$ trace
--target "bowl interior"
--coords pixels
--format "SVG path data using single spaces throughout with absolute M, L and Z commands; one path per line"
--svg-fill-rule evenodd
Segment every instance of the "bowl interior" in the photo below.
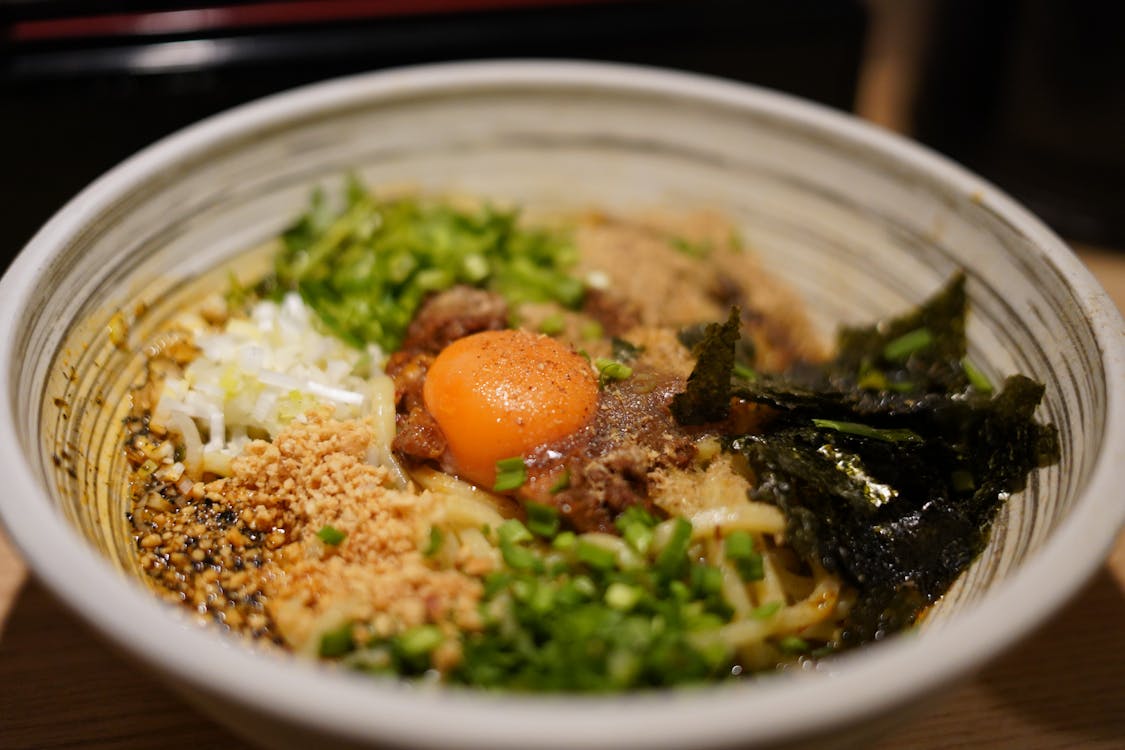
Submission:
M 928 628 L 967 608 L 1033 558 L 1080 500 L 1098 461 L 1106 425 L 1108 378 L 1085 303 L 1045 251 L 1040 237 L 1010 217 L 1012 209 L 992 188 L 890 140 L 879 141 L 822 113 L 779 97 L 684 78 L 668 82 L 655 74 L 577 75 L 555 68 L 535 75 L 401 76 L 388 85 L 377 77 L 334 83 L 293 97 L 271 100 L 193 131 L 126 164 L 69 207 L 67 221 L 53 225 L 35 241 L 53 249 L 42 254 L 13 330 L 8 393 L 23 457 L 47 498 L 100 554 L 127 575 L 133 559 L 127 531 L 120 428 L 129 383 L 138 377 L 142 342 L 201 284 L 219 283 L 208 272 L 275 237 L 303 208 L 313 186 L 338 190 L 350 171 L 374 186 L 409 187 L 436 193 L 465 193 L 549 212 L 601 207 L 613 211 L 715 209 L 730 218 L 773 273 L 802 297 L 815 324 L 828 338 L 838 324 L 868 321 L 917 303 L 959 268 L 968 272 L 971 301 L 970 356 L 994 381 L 1017 371 L 1049 384 L 1039 418 L 1059 426 L 1063 462 L 1033 474 L 1026 491 L 1013 498 L 997 522 L 988 550 L 929 617 Z M 112 343 L 106 328 L 114 315 L 123 315 L 131 333 L 123 346 Z

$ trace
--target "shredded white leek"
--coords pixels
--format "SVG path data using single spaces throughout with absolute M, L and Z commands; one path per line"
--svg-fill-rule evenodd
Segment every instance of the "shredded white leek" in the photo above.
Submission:
M 231 461 L 253 437 L 274 438 L 288 423 L 321 405 L 333 405 L 335 418 L 346 419 L 377 415 L 380 448 L 371 453 L 376 462 L 393 464 L 388 445 L 393 436 L 393 421 L 386 425 L 388 413 L 394 420 L 393 383 L 381 373 L 382 351 L 373 346 L 363 353 L 316 329 L 312 315 L 296 293 L 290 293 L 279 304 L 268 301 L 257 302 L 247 318 L 231 318 L 220 333 L 200 333 L 194 341 L 202 353 L 187 366 L 182 378 L 168 378 L 152 419 L 185 437 L 191 450 L 185 462 L 190 474 L 198 478 L 198 469 L 226 475 Z M 365 364 L 373 371 L 369 378 L 359 374 Z M 192 435 L 185 422 L 189 419 L 199 431 Z M 206 443 L 199 447 L 200 436 L 206 436 Z

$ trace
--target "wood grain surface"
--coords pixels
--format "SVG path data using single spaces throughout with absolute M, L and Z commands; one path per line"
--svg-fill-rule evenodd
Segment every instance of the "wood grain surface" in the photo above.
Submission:
M 139 666 L 109 647 L 30 576 L 9 542 L 0 533 L 0 748 L 5 750 L 79 747 L 106 750 L 132 748 L 243 748 L 247 746 L 185 704 Z M 1099 750 L 1125 747 L 1125 538 L 1122 534 L 1108 562 L 1081 594 L 1044 628 L 983 670 L 976 678 L 935 701 L 929 713 L 880 741 L 878 749 L 932 750 L 968 747 Z M 1079 253 L 1121 308 L 1125 310 L 1125 253 L 1084 249 Z

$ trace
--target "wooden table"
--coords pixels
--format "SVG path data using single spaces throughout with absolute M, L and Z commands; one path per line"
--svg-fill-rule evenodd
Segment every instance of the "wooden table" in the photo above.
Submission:
M 22 748 L 245 748 L 245 744 L 197 713 L 142 670 L 112 650 L 31 578 L 9 543 L 0 534 L 0 749 Z M 1053 621 L 965 685 L 937 701 L 929 715 L 905 727 L 879 744 L 880 749 L 905 748 L 932 750 L 978 746 L 1046 749 L 1081 748 L 1090 750 L 1125 747 L 1125 535 L 1121 535 L 1110 558 L 1087 588 Z M 1085 249 L 1080 254 L 1121 308 L 1125 310 L 1125 254 Z

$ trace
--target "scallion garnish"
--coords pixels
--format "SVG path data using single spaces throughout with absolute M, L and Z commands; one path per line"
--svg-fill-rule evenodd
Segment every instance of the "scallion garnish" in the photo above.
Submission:
M 788 654 L 802 654 L 808 652 L 810 648 L 809 643 L 800 637 L 794 636 L 787 636 L 782 638 L 778 642 L 778 647 L 784 652 Z
M 922 441 L 921 437 L 913 431 L 908 429 L 885 429 L 873 427 L 860 423 L 815 418 L 811 420 L 815 426 L 840 432 L 890 442 L 901 442 L 905 441 L 918 442 Z
M 522 457 L 518 456 L 504 459 L 496 462 L 496 479 L 493 489 L 497 492 L 506 492 L 520 488 L 525 482 L 527 478 L 527 467 Z
M 929 329 L 923 327 L 911 331 L 887 343 L 883 350 L 883 357 L 887 360 L 893 362 L 903 362 L 913 354 L 924 349 L 934 342 L 934 337 Z
M 434 625 L 422 625 L 408 629 L 394 639 L 395 648 L 403 655 L 409 657 L 416 657 L 431 652 L 445 640 L 441 629 Z
M 336 546 L 343 542 L 347 535 L 343 532 L 331 525 L 326 524 L 316 532 L 316 536 L 325 544 L 332 546 Z
M 328 631 L 324 632 L 321 636 L 318 650 L 321 657 L 332 658 L 343 656 L 354 649 L 353 632 L 352 623 L 348 622 Z
M 550 494 L 555 494 L 569 488 L 571 479 L 569 470 L 565 469 L 553 483 L 549 489 Z
M 661 551 L 655 563 L 656 570 L 667 578 L 677 577 L 683 569 L 687 562 L 687 552 L 690 545 L 692 530 L 691 522 L 683 518 L 676 518 L 673 524 L 671 535 L 667 543 Z
M 561 314 L 553 314 L 543 319 L 539 326 L 539 332 L 552 336 L 557 335 L 563 332 L 565 328 L 565 320 Z
M 744 581 L 755 581 L 764 579 L 764 570 L 762 556 L 755 551 L 752 537 L 745 531 L 740 530 L 729 533 L 724 541 L 725 557 L 733 563 Z
M 615 360 L 604 358 L 598 358 L 594 360 L 594 365 L 599 374 L 599 384 L 603 386 L 612 381 L 618 381 L 626 379 L 633 374 L 633 369 L 629 366 Z
M 432 557 L 440 552 L 443 542 L 443 535 L 440 529 L 436 526 L 431 526 L 429 533 L 428 543 L 423 551 L 424 556 L 428 557 Z
M 549 539 L 554 537 L 559 530 L 560 522 L 557 510 L 550 506 L 533 502 L 527 502 L 525 506 L 527 513 L 527 528 L 536 535 Z
M 599 570 L 612 570 L 616 565 L 616 559 L 613 552 L 579 537 L 574 549 L 577 559 Z
M 962 368 L 970 384 L 974 389 L 983 394 L 987 394 L 992 392 L 993 388 L 992 384 L 988 378 L 981 370 L 976 367 L 968 357 L 964 357 L 961 361 Z
M 782 603 L 777 601 L 764 604 L 756 608 L 750 612 L 750 616 L 755 619 L 762 620 L 768 619 L 776 614 L 782 608 Z

